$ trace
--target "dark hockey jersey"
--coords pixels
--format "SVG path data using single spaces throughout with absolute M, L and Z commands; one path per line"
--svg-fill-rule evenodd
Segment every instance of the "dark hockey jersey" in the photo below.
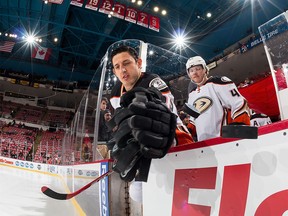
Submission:
M 169 109 L 178 116 L 177 119 L 176 140 L 177 141 L 173 144 L 176 145 L 191 144 L 193 141 L 191 136 L 187 129 L 183 124 L 183 123 L 179 117 L 177 111 L 176 107 L 174 103 L 174 97 L 170 91 L 166 83 L 157 75 L 156 74 L 142 73 L 141 76 L 134 86 L 135 87 L 144 87 L 142 88 L 154 87 L 158 89 L 166 99 L 166 104 Z M 120 107 L 120 98 L 126 91 L 124 87 L 120 81 L 119 80 L 113 88 L 111 94 L 110 102 L 112 105 L 114 109 Z
M 176 106 L 174 104 L 174 98 L 169 89 L 166 83 L 157 75 L 156 74 L 142 73 L 140 78 L 139 79 L 136 83 L 134 87 L 144 87 L 142 88 L 154 87 L 158 89 L 166 99 L 166 104 L 173 113 L 177 114 Z M 119 80 L 113 88 L 111 94 L 110 102 L 114 109 L 120 107 L 120 98 L 126 91 L 124 87 L 120 81 Z

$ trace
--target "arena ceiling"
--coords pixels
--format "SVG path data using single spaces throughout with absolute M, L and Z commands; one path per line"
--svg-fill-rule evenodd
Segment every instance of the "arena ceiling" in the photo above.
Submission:
M 19 66 L 23 72 L 39 74 L 45 74 L 53 79 L 78 80 L 88 80 L 95 72 L 108 47 L 119 40 L 128 39 L 138 39 L 172 51 L 180 54 L 187 58 L 193 55 L 201 55 L 207 60 L 211 59 L 222 52 L 226 48 L 253 33 L 258 34 L 258 26 L 288 9 L 288 0 L 186 0 L 143 0 L 143 4 L 139 6 L 129 0 L 121 0 L 113 1 L 131 8 L 159 18 L 159 32 L 116 17 L 109 18 L 107 14 L 99 12 L 99 8 L 95 10 L 84 8 L 88 3 L 93 1 L 84 0 L 81 7 L 70 4 L 70 0 L 63 0 L 62 4 L 51 3 L 45 4 L 44 0 L 0 0 L 0 41 L 12 40 L 16 42 L 12 52 L 8 53 L 0 52 L 1 61 L 0 65 L 1 69 L 19 70 Z M 51 48 L 51 55 L 48 61 L 31 59 L 32 49 L 23 42 L 22 36 L 28 33 L 34 35 L 42 39 L 41 46 Z M 188 38 L 186 47 L 180 50 L 173 47 L 172 39 L 175 33 L 182 33 Z M 163 16 L 153 11 L 154 6 L 167 10 L 167 15 Z M 5 34 L 17 34 L 18 38 L 9 38 Z M 67 76 L 63 71 L 74 72 Z M 206 17 L 207 12 L 212 14 L 211 18 Z M 49 72 L 36 65 L 48 68 Z M 58 42 L 54 42 L 54 37 L 58 37 Z M 102 5 L 103 0 L 99 2 L 98 8 Z M 57 0 L 49 0 L 53 2 L 60 2 Z M 162 76 L 167 75 L 164 70 Z

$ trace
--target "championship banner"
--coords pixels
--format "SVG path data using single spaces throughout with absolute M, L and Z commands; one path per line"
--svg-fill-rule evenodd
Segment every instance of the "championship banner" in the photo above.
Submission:
M 136 23 L 137 19 L 137 10 L 133 8 L 129 7 L 127 7 L 126 13 L 125 20 L 130 22 L 132 23 Z
M 97 11 L 99 3 L 99 0 L 91 0 L 87 1 L 87 2 L 85 6 L 85 8 Z
M 84 0 L 71 0 L 70 4 L 73 5 L 80 7 L 82 7 L 84 3 Z
M 144 27 L 148 28 L 149 19 L 148 14 L 143 12 L 139 12 L 138 15 L 137 24 Z
M 63 2 L 63 0 L 48 0 L 48 4 L 49 3 L 62 4 Z
M 132 23 L 137 24 L 146 28 L 149 26 L 149 29 L 159 32 L 160 26 L 160 21 L 159 17 L 153 16 L 147 13 L 143 12 L 138 12 L 136 8 L 128 7 L 124 4 L 119 3 L 112 0 L 103 0 L 101 4 L 100 5 L 100 0 L 87 0 L 85 7 L 85 8 L 100 12 L 106 14 L 112 14 L 114 17 L 125 20 Z M 70 4 L 75 6 L 82 7 L 84 3 L 84 0 L 71 0 Z M 52 1 L 56 1 L 58 2 L 62 0 L 50 0 Z
M 154 16 L 150 16 L 149 23 L 149 29 L 159 32 L 160 24 L 160 20 L 159 18 Z
M 121 4 L 116 2 L 114 5 L 114 7 L 113 16 L 118 18 L 120 19 L 124 19 L 126 7 L 124 4 Z
M 112 12 L 113 0 L 103 0 L 103 1 L 99 9 L 99 12 L 107 14 L 110 14 L 111 10 Z

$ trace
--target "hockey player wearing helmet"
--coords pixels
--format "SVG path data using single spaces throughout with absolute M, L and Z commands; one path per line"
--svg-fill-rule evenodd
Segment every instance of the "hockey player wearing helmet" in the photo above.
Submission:
M 192 82 L 196 84 L 189 93 L 188 100 L 188 104 L 195 107 L 195 108 L 200 114 L 197 118 L 193 118 L 196 128 L 198 141 L 200 141 L 221 136 L 221 132 L 222 126 L 230 124 L 241 124 L 250 125 L 250 115 L 249 108 L 245 99 L 239 92 L 235 84 L 228 78 L 224 76 L 220 77 L 208 77 L 209 70 L 204 59 L 200 56 L 196 56 L 188 59 L 186 66 L 188 75 Z

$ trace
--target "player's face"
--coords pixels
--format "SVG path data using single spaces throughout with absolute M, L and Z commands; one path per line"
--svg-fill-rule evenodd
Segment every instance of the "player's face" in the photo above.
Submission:
M 189 67 L 188 73 L 189 77 L 194 83 L 199 84 L 197 83 L 202 83 L 205 78 L 206 80 L 206 69 L 201 66 L 203 65 L 196 65 L 198 66 L 194 66 L 190 68 Z
M 114 73 L 124 86 L 126 90 L 131 90 L 139 78 L 141 74 L 141 70 L 140 70 L 142 62 L 142 60 L 140 59 L 136 60 L 127 52 L 123 52 L 114 56 L 112 60 L 113 67 L 113 71 Z

